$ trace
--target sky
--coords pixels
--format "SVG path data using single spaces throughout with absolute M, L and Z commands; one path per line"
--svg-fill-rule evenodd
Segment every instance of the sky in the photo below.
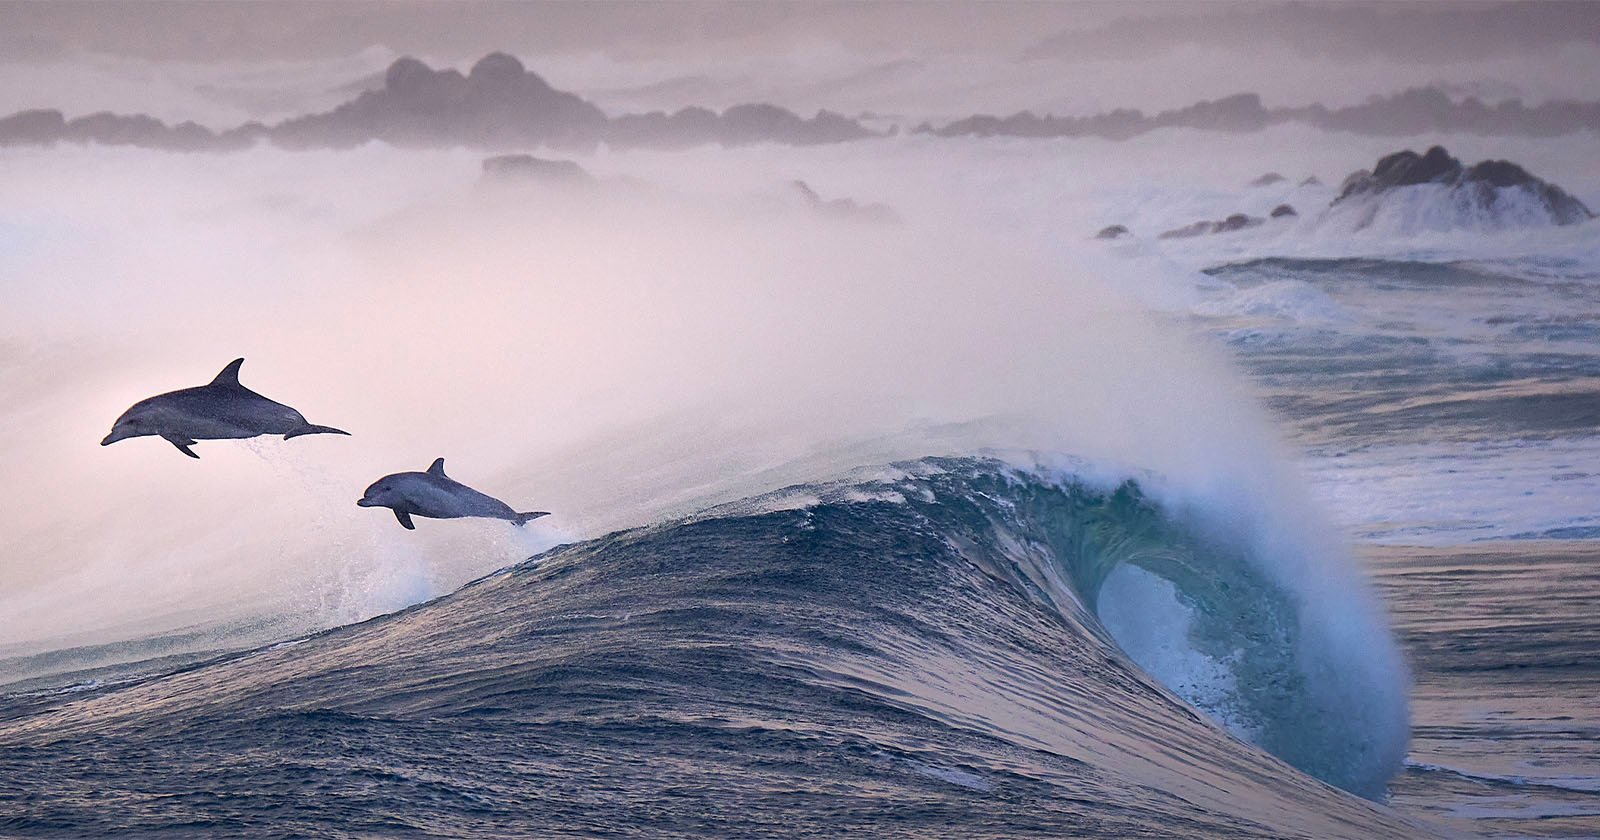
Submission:
M 193 119 L 215 127 L 330 107 L 376 79 L 386 65 L 403 54 L 462 69 L 493 49 L 511 52 L 556 85 L 585 95 L 612 112 L 767 100 L 806 113 L 819 108 L 934 119 L 1023 110 L 1079 115 L 1123 106 L 1157 110 L 1246 91 L 1258 92 L 1269 105 L 1347 104 L 1429 83 L 1489 99 L 1593 98 L 1591 80 L 1600 76 L 1600 5 L 1588 2 L 1462 3 L 1437 0 L 1411 3 L 1007 3 L 274 3 L 0 3 L 6 27 L 0 34 L 0 111 L 55 106 L 72 113 L 111 108 L 143 110 L 165 119 Z

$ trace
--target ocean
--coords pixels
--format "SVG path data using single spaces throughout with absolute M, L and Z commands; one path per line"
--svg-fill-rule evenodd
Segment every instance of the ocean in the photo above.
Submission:
M 122 150 L 5 150 L 0 265 L 12 294 L 0 343 L 12 485 L 5 544 L 0 600 L 0 835 L 23 837 L 1600 837 L 1600 705 L 1596 701 L 1600 532 L 1600 244 L 1594 223 L 1549 229 L 1441 208 L 1413 195 L 1361 230 L 1327 208 L 1336 187 L 1296 184 L 1303 169 L 1331 182 L 1394 143 L 1280 129 L 1243 140 L 1181 130 L 1126 143 L 904 138 L 816 149 L 609 153 L 577 158 L 602 180 L 596 193 L 501 189 L 478 181 L 479 155 L 387 149 L 203 156 Z M 143 395 L 204 382 L 240 354 L 245 384 L 354 434 L 348 439 L 199 443 L 193 462 L 157 439 L 96 446 L 119 411 Z M 415 534 L 353 503 L 370 479 L 442 456 L 458 479 L 556 515 L 530 524 L 423 520 Z M 1579 166 L 1593 142 L 1558 138 L 1515 148 L 1595 207 L 1600 181 Z M 799 174 L 820 193 L 889 203 L 900 224 L 812 218 L 784 186 Z M 1297 218 L 1195 239 L 1157 240 L 1156 231 L 1289 202 Z M 1245 186 L 1265 158 L 1293 174 L 1279 187 Z M 1113 221 L 1134 229 L 1129 239 L 1091 238 Z

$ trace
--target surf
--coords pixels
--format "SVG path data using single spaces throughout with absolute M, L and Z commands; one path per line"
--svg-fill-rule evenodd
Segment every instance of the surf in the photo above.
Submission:
M 341 804 L 362 785 L 393 793 L 365 817 L 402 825 L 419 816 L 400 792 L 429 777 L 431 809 L 473 808 L 500 827 L 538 824 L 562 807 L 543 795 L 491 802 L 497 774 L 613 778 L 623 798 L 680 785 L 687 808 L 722 807 L 711 834 L 756 830 L 783 812 L 821 831 L 843 831 L 889 817 L 931 830 L 945 807 L 1006 818 L 1005 826 L 1119 836 L 1160 830 L 1194 836 L 1274 836 L 1289 827 L 1327 837 L 1388 836 L 1413 829 L 1379 807 L 1329 792 L 1316 778 L 1374 798 L 1401 761 L 1404 685 L 1366 691 L 1387 678 L 1385 650 L 1328 650 L 1336 640 L 1260 556 L 1162 496 L 1161 479 L 1009 457 L 920 458 L 748 497 L 688 517 L 559 547 L 402 612 L 110 690 L 79 689 L 0 724 L 0 739 L 54 783 L 31 812 L 92 830 L 104 817 L 73 793 L 85 779 L 53 768 L 82 740 L 110 749 L 109 766 L 158 773 L 162 790 L 188 790 L 177 769 L 206 744 L 266 757 L 231 771 L 227 785 L 245 788 L 274 775 L 277 760 L 320 763 L 350 749 L 383 775 L 323 774 L 324 794 L 295 807 L 306 827 L 349 826 Z M 1150 627 L 1174 625 L 1159 599 L 1130 597 L 1130 573 L 1162 582 L 1188 617 L 1163 643 L 1228 674 L 1228 690 L 1204 694 L 1151 658 L 1108 617 L 1135 609 Z M 294 792 L 264 783 L 237 811 L 134 797 L 118 816 L 152 832 L 209 819 L 237 827 Z M 755 794 L 766 785 L 794 786 L 813 774 L 856 790 L 842 810 L 796 812 Z M 663 834 L 692 834 L 669 807 Z

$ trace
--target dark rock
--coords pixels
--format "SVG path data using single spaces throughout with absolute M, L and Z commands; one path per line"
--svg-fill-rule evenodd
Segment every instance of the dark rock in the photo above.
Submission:
M 1536 184 L 1538 180 L 1518 165 L 1504 160 L 1486 160 L 1472 166 L 1466 171 L 1466 179 L 1470 181 L 1480 181 L 1496 188 Z
M 1313 175 L 1308 177 L 1299 183 L 1299 187 L 1311 187 L 1322 186 L 1320 179 Z
M 1117 224 L 1103 228 L 1095 235 L 1094 239 L 1107 240 L 1115 239 L 1132 234 L 1130 230 L 1124 225 Z
M 482 168 L 485 178 L 503 183 L 512 182 L 535 183 L 565 187 L 594 185 L 597 181 L 575 161 L 542 159 L 526 154 L 514 154 L 488 158 L 483 161 Z
M 1292 206 L 1285 204 L 1280 204 L 1274 208 L 1269 214 L 1270 218 L 1296 217 L 1298 213 Z
M 1357 171 L 1345 180 L 1333 205 L 1337 206 L 1366 197 L 1368 201 L 1377 201 L 1390 192 L 1401 188 L 1432 184 L 1448 189 L 1453 207 L 1467 208 L 1492 219 L 1505 201 L 1515 201 L 1510 195 L 1520 193 L 1543 210 L 1551 223 L 1559 225 L 1573 224 L 1591 219 L 1593 215 L 1583 203 L 1557 186 L 1537 178 L 1516 164 L 1502 160 L 1483 161 L 1467 169 L 1441 146 L 1434 146 L 1421 156 L 1407 149 L 1381 158 L 1372 171 Z M 1369 212 L 1358 227 L 1369 224 L 1373 214 Z
M 415 58 L 400 58 L 389 67 L 382 90 L 366 91 L 332 111 L 288 120 L 270 130 L 273 141 L 289 147 L 343 147 L 378 140 L 401 146 L 451 146 L 500 147 L 542 144 L 563 148 L 591 148 L 603 138 L 609 121 L 599 108 L 573 94 L 556 90 L 510 55 L 494 53 L 480 60 L 467 77 L 454 70 L 435 71 Z
M 678 148 L 706 144 L 741 145 L 767 142 L 806 145 L 839 142 L 878 135 L 854 120 L 823 110 L 808 120 L 778 106 L 760 103 L 737 105 L 720 114 L 704 108 L 685 108 L 669 115 L 662 111 L 609 118 L 594 105 L 573 94 L 555 89 L 510 54 L 492 53 L 479 60 L 465 76 L 453 70 L 436 71 L 414 58 L 401 58 L 390 67 L 381 90 L 364 92 L 330 112 L 287 121 L 271 129 L 273 141 L 290 147 L 347 146 L 377 140 L 408 146 L 467 146 L 483 148 L 514 148 L 540 144 L 557 148 L 589 149 L 603 142 L 616 147 Z
M 1219 233 L 1224 232 L 1229 232 L 1261 224 L 1261 219 L 1250 217 L 1244 214 L 1232 214 L 1222 221 L 1215 224 L 1213 232 Z
M 1491 106 L 1471 97 L 1458 102 L 1438 87 L 1413 88 L 1388 97 L 1376 97 L 1360 105 L 1331 109 L 1319 103 L 1303 107 L 1263 108 L 1258 96 L 1247 93 L 1151 115 L 1129 108 L 1083 117 L 1038 116 L 1026 111 L 1006 118 L 979 114 L 953 122 L 932 132 L 944 136 L 957 135 L 1043 137 L 1093 136 L 1119 140 L 1172 126 L 1236 132 L 1255 131 L 1275 124 L 1300 123 L 1331 131 L 1383 136 L 1406 136 L 1430 133 L 1467 133 L 1485 136 L 1551 136 L 1600 130 L 1600 102 L 1552 101 L 1530 107 L 1513 98 Z
M 824 200 L 803 180 L 794 180 L 791 184 L 810 208 L 820 215 L 829 217 L 881 223 L 897 223 L 900 217 L 894 210 L 886 205 L 877 203 L 859 204 L 854 200 L 847 198 Z
M 31 110 L 20 112 L 4 118 L 0 118 L 0 145 L 46 145 L 53 144 L 64 137 L 66 122 L 62 113 L 55 110 Z
M 1230 232 L 1261 225 L 1265 220 L 1243 214 L 1233 214 L 1220 221 L 1199 221 L 1185 227 L 1167 231 L 1158 235 L 1158 239 L 1190 238 L 1205 235 Z
M 514 57 L 502 52 L 495 52 L 487 55 L 474 64 L 467 77 L 469 82 L 485 87 L 493 87 L 508 88 L 517 84 L 529 75 L 521 62 Z M 543 80 L 536 76 L 532 76 L 542 84 Z
M 1268 172 L 1250 182 L 1249 186 L 1254 187 L 1263 187 L 1283 182 L 1287 180 L 1283 175 L 1275 172 Z

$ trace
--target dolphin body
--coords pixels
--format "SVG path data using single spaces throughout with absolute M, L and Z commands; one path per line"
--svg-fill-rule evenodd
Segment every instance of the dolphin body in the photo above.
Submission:
M 230 362 L 208 385 L 160 394 L 134 404 L 117 419 L 110 434 L 100 444 L 104 446 L 129 437 L 159 436 L 193 459 L 199 457 L 189 448 L 199 440 L 238 439 L 280 434 L 286 439 L 309 434 L 350 434 L 339 429 L 310 424 L 297 410 L 264 397 L 244 387 L 238 379 L 243 358 Z
M 505 503 L 451 479 L 444 473 L 444 458 L 437 458 L 425 472 L 405 472 L 387 475 L 369 486 L 357 504 L 363 507 L 386 507 L 392 509 L 400 524 L 407 529 L 416 528 L 410 516 L 441 519 L 472 517 L 501 519 L 519 525 L 550 514 L 544 511 L 517 512 Z

